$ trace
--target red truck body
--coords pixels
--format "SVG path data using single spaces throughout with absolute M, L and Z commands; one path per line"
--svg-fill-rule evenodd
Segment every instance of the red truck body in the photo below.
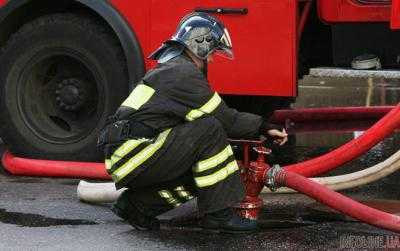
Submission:
M 225 94 L 293 97 L 297 96 L 297 51 L 298 37 L 299 3 L 308 1 L 283 0 L 273 1 L 245 0 L 241 1 L 233 0 L 216 1 L 208 0 L 192 0 L 183 2 L 178 0 L 162 1 L 161 0 L 132 2 L 125 0 L 110 0 L 111 4 L 127 21 L 139 40 L 144 55 L 146 56 L 159 46 L 161 42 L 169 38 L 173 32 L 180 18 L 199 7 L 206 8 L 226 7 L 231 8 L 248 8 L 248 15 L 220 15 L 221 20 L 230 28 L 235 50 L 235 61 L 227 62 L 223 59 L 217 59 L 209 73 L 211 82 L 216 90 Z M 317 0 L 318 12 L 320 19 L 327 23 L 356 22 L 389 22 L 392 16 L 391 11 L 391 1 L 321 0 Z M 394 27 L 400 26 L 399 15 L 394 14 L 392 19 Z M 155 63 L 145 59 L 146 69 L 153 67 Z M 397 13 L 398 4 L 394 4 L 393 13 Z M 0 6 L 6 4 L 8 0 L 0 0 Z M 400 1 L 394 0 L 395 3 Z
M 222 20 L 231 33 L 235 56 L 233 61 L 216 57 L 213 65 L 209 67 L 208 77 L 213 88 L 223 95 L 226 102 L 233 108 L 266 116 L 276 109 L 287 108 L 297 97 L 297 79 L 308 73 L 308 69 L 324 66 L 335 67 L 349 67 L 352 60 L 367 53 L 377 55 L 381 61 L 383 67 L 396 68 L 400 62 L 400 35 L 392 30 L 400 28 L 400 0 L 184 0 L 159 0 L 143 1 L 119 0 L 0 0 L 0 83 L 0 121 L 4 126 L 0 127 L 0 135 L 14 153 L 40 158 L 96 160 L 102 155 L 94 148 L 99 130 L 103 127 L 107 118 L 127 95 L 129 90 L 156 63 L 146 58 L 174 33 L 180 19 L 187 14 L 197 10 L 209 12 Z M 41 58 L 32 56 L 36 50 L 44 53 Z M 82 35 L 83 27 L 91 27 L 91 32 Z M 39 88 L 47 88 L 48 92 L 35 93 Z M 70 35 L 59 34 L 59 30 L 68 31 Z M 57 44 L 63 44 L 61 52 Z
M 183 16 L 199 7 L 206 8 L 224 7 L 229 8 L 248 8 L 248 15 L 223 15 L 219 16 L 231 31 L 235 52 L 235 61 L 227 62 L 223 59 L 218 59 L 210 69 L 209 75 L 211 83 L 216 90 L 225 94 L 297 97 L 297 68 L 298 22 L 300 14 L 298 6 L 300 1 L 289 0 L 271 1 L 244 1 L 226 0 L 217 2 L 210 0 L 193 0 L 184 2 L 177 0 L 163 1 L 159 0 L 151 1 L 142 1 L 133 5 L 128 0 L 111 0 L 113 5 L 129 22 L 139 38 L 144 54 L 148 55 L 173 33 L 179 19 Z M 390 1 L 382 1 L 382 3 L 368 4 L 362 1 L 342 0 L 318 0 L 318 12 L 321 20 L 328 23 L 351 22 L 389 22 L 391 17 Z M 154 66 L 154 62 L 146 60 L 146 68 L 148 69 Z
M 145 55 L 150 53 L 173 34 L 180 19 L 185 15 L 195 10 L 196 7 L 208 8 L 222 6 L 229 8 L 248 8 L 248 15 L 221 15 L 220 17 L 230 30 L 234 46 L 235 60 L 231 62 L 217 58 L 212 67 L 209 68 L 209 77 L 214 88 L 219 92 L 229 94 L 287 96 L 296 96 L 296 36 L 297 2 L 292 0 L 270 1 L 238 1 L 232 0 L 220 1 L 220 5 L 216 6 L 214 0 L 193 0 L 184 2 L 177 0 L 163 1 L 159 0 L 151 1 L 142 1 L 134 5 L 125 0 L 112 0 L 112 4 L 124 15 L 136 32 Z M 153 62 L 147 60 L 145 65 L 149 68 L 153 67 Z M 286 19 L 280 19 L 283 15 Z

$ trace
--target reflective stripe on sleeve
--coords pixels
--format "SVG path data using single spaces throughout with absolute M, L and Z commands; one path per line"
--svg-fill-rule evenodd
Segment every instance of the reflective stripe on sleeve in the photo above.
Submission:
M 236 171 L 239 170 L 238 164 L 237 164 L 236 160 L 232 161 L 228 165 L 212 174 L 206 176 L 196 177 L 195 178 L 195 182 L 198 187 L 206 187 L 211 186 L 223 180 Z
M 214 167 L 220 164 L 225 161 L 228 157 L 233 155 L 233 151 L 230 145 L 229 144 L 226 148 L 217 154 L 210 158 L 205 160 L 203 160 L 197 163 L 193 169 L 194 172 L 202 172 Z
M 153 155 L 157 150 L 161 148 L 167 138 L 172 129 L 168 129 L 161 133 L 160 134 L 155 142 L 149 145 L 133 157 L 123 165 L 116 170 L 112 175 L 114 182 L 118 182 L 131 172 L 135 170 L 137 167 L 143 163 Z
M 130 107 L 137 110 L 143 105 L 152 97 L 155 92 L 156 91 L 152 88 L 144 84 L 140 84 L 135 87 L 135 88 L 131 93 L 127 99 L 122 103 L 122 106 Z
M 158 192 L 160 196 L 166 200 L 167 202 L 168 203 L 175 207 L 177 207 L 181 205 L 181 204 L 177 199 L 173 197 L 172 193 L 167 190 L 162 190 Z
M 215 92 L 212 98 L 205 104 L 201 107 L 200 108 L 191 110 L 186 116 L 186 120 L 188 121 L 192 121 L 199 118 L 205 114 L 208 114 L 213 112 L 218 106 L 221 102 L 222 100 L 220 96 L 219 96 L 217 92 Z

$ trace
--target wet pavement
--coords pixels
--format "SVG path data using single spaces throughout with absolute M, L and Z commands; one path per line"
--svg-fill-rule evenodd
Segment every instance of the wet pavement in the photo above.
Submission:
M 260 231 L 250 235 L 239 235 L 219 234 L 201 231 L 198 227 L 196 218 L 192 218 L 195 204 L 191 203 L 182 209 L 162 216 L 163 223 L 161 231 L 140 232 L 136 231 L 111 213 L 109 204 L 101 205 L 87 204 L 79 202 L 76 196 L 76 187 L 79 181 L 74 179 L 57 179 L 22 177 L 14 177 L 0 170 L 0 250 L 96 250 L 267 250 L 340 249 L 355 248 L 359 249 L 384 247 L 400 249 L 400 235 L 363 224 L 324 207 L 303 195 L 291 194 L 264 194 L 265 207 L 260 216 Z M 274 149 L 274 154 L 270 158 L 270 162 L 290 163 L 305 160 L 329 151 L 358 135 L 353 133 L 325 133 L 297 135 L 296 140 L 292 139 L 292 145 L 279 149 Z M 400 213 L 400 191 L 399 187 L 400 173 L 395 173 L 379 181 L 359 188 L 349 189 L 343 193 L 377 208 L 390 212 Z M 373 165 L 382 161 L 399 149 L 400 141 L 400 134 L 395 134 L 358 159 L 329 174 L 334 175 L 356 171 Z M 321 89 L 309 87 L 322 85 L 319 80 L 308 80 L 300 89 L 300 95 L 308 96 L 300 99 L 296 106 L 301 107 L 311 104 L 315 107 L 334 104 L 355 105 L 365 105 L 362 95 L 356 99 L 342 95 L 336 95 L 337 100 L 319 101 L 313 97 Z M 398 102 L 400 96 L 391 93 L 390 99 L 386 97 L 385 104 Z M 382 104 L 382 95 L 377 98 L 369 98 L 371 104 Z M 324 86 L 339 88 L 334 82 L 324 82 Z M 366 88 L 360 80 L 358 92 L 362 92 Z M 394 89 L 395 84 L 389 83 Z M 341 81 L 340 85 L 348 83 Z M 364 94 L 372 93 L 366 90 Z

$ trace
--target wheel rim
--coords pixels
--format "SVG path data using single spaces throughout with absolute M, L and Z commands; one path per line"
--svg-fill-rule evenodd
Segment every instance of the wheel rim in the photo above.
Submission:
M 98 124 L 104 113 L 104 105 L 99 100 L 103 98 L 102 80 L 99 73 L 89 59 L 80 53 L 66 48 L 45 49 L 34 55 L 31 59 L 25 66 L 23 71 L 18 80 L 17 87 L 17 91 L 18 109 L 24 122 L 33 133 L 42 140 L 52 143 L 61 144 L 72 143 L 77 142 L 88 136 Z

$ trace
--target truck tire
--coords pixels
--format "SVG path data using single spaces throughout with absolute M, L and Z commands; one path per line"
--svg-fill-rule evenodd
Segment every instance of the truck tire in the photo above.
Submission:
M 93 18 L 87 16 L 68 13 L 43 16 L 24 25 L 11 37 L 1 50 L 0 57 L 0 134 L 10 151 L 19 156 L 50 159 L 97 161 L 102 159 L 102 154 L 96 147 L 97 135 L 105 123 L 107 117 L 114 112 L 128 94 L 129 90 L 125 57 L 118 41 L 113 37 L 112 32 L 102 23 Z

